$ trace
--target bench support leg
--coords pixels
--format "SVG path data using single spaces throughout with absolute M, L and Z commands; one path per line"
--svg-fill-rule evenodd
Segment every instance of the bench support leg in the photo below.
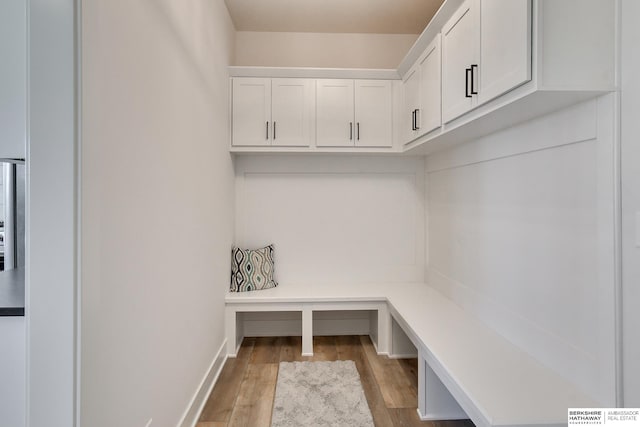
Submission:
M 384 354 L 389 355 L 391 352 L 391 316 L 388 307 L 386 303 L 379 306 L 377 318 L 378 322 L 377 329 L 378 327 L 378 335 L 377 350 L 378 354 Z
M 424 358 L 422 350 L 420 350 L 418 360 L 418 377 L 419 381 L 418 400 L 418 413 L 421 420 L 444 420 L 465 419 L 469 418 L 435 373 L 429 366 Z
M 311 305 L 303 305 L 302 312 L 302 356 L 313 356 L 313 313 Z

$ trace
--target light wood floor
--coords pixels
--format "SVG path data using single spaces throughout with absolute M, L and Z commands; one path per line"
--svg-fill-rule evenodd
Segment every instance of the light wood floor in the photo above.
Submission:
M 396 360 L 377 355 L 368 336 L 339 336 L 334 337 L 314 337 L 314 357 L 301 357 L 301 337 L 291 337 L 245 338 L 236 359 L 228 359 L 206 404 L 197 427 L 269 427 L 275 391 L 279 362 L 308 360 L 317 361 L 351 360 L 355 361 L 376 427 L 408 427 L 419 426 L 442 427 L 474 427 L 469 420 L 438 422 L 420 422 L 417 415 L 417 359 Z

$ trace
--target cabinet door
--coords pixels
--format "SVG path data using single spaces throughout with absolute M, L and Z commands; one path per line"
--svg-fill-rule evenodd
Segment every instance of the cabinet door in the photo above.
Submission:
M 232 88 L 232 102 L 233 106 L 232 117 L 232 143 L 236 146 L 263 146 L 271 144 L 270 130 L 271 112 L 271 83 L 270 79 L 258 78 L 234 78 Z
M 0 351 L 0 386 L 0 395 L 2 399 L 0 403 L 0 411 L 3 426 L 24 427 L 26 414 L 24 394 L 27 382 L 26 375 L 26 329 L 24 316 L 0 316 L 0 337 L 2 337 L 2 347 Z M 3 280 L 2 287 L 6 286 Z
M 401 134 L 400 132 L 403 143 L 408 143 L 414 140 L 417 136 L 417 131 L 415 130 L 414 113 L 415 111 L 420 109 L 420 72 L 419 67 L 414 66 L 409 72 L 403 83 L 403 109 L 401 125 L 402 127 Z
M 354 80 L 330 79 L 317 80 L 317 112 L 316 117 L 317 137 L 316 142 L 318 147 L 329 147 L 350 146 L 354 145 L 355 126 L 354 119 Z
M 418 134 L 423 135 L 436 129 L 441 126 L 441 56 L 440 35 L 439 33 L 427 48 L 419 61 L 420 91 L 420 104 L 416 117 L 416 125 Z
M 530 80 L 531 76 L 531 0 L 481 0 L 480 27 L 481 35 L 479 79 L 480 85 L 478 97 L 479 104 L 484 103 Z
M 24 159 L 26 155 L 26 116 L 27 108 L 26 104 L 27 96 L 26 92 L 27 84 L 26 80 L 27 74 L 26 12 L 27 3 L 23 0 L 3 0 L 0 4 L 0 152 L 0 158 L 19 158 Z
M 479 0 L 466 0 L 445 25 L 442 31 L 442 116 L 444 123 L 449 122 L 473 108 L 476 101 L 475 97 L 471 95 L 473 78 L 468 70 L 473 65 L 479 65 L 479 45 L 480 41 L 479 18 Z M 474 88 L 476 92 L 478 88 Z
M 355 80 L 355 146 L 366 147 L 391 147 L 393 144 L 392 129 L 392 86 L 391 81 L 369 80 Z
M 271 109 L 272 127 L 271 131 L 272 145 L 277 146 L 309 146 L 313 143 L 315 136 L 315 86 L 313 80 L 305 79 L 297 79 L 281 78 L 272 80 L 272 96 Z

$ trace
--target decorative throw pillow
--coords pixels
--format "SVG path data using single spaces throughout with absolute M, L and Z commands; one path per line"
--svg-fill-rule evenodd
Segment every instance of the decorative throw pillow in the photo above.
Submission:
M 266 289 L 276 287 L 277 283 L 274 279 L 274 249 L 273 244 L 263 248 L 253 250 L 249 249 L 234 248 L 232 251 L 232 268 L 230 292 L 241 292 Z

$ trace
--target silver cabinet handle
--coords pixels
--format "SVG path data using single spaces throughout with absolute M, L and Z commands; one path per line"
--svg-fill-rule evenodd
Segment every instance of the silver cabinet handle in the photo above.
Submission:
M 276 123 L 274 120 L 273 125 L 273 140 L 277 139 L 276 138 Z
M 269 123 L 267 120 L 266 125 L 266 132 L 265 139 L 268 140 L 269 138 Z
M 357 124 L 357 140 L 360 140 L 360 128 L 359 124 L 360 125 L 358 121 Z
M 349 123 L 350 131 L 350 140 L 353 140 L 353 122 L 351 122 Z

